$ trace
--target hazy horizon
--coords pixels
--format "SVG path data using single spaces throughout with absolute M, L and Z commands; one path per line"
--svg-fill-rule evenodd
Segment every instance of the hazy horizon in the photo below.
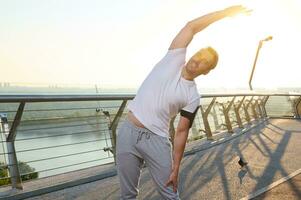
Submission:
M 165 54 L 172 40 L 178 32 L 188 21 L 200 16 L 232 5 L 241 4 L 253 10 L 252 16 L 240 16 L 224 19 L 214 24 L 195 36 L 187 51 L 187 60 L 199 48 L 210 45 L 218 50 L 220 58 L 217 68 L 208 75 L 197 78 L 196 82 L 200 88 L 224 88 L 248 87 L 248 82 L 256 51 L 259 40 L 271 35 L 274 39 L 265 43 L 260 52 L 253 80 L 253 87 L 271 89 L 279 87 L 300 87 L 301 62 L 299 54 L 299 49 L 301 45 L 301 2 L 297 0 L 253 0 L 215 0 L 211 1 L 201 0 L 193 0 L 141 1 L 135 0 L 117 1 L 77 0 L 43 1 L 34 0 L 20 1 L 0 1 L 0 10 L 1 14 L 0 23 L 1 28 L 0 37 L 0 58 L 1 82 L 8 82 L 37 84 L 44 83 L 51 84 L 100 85 L 111 88 L 118 87 L 138 88 L 144 79 L 153 67 Z
M 34 94 L 32 93 L 40 94 L 44 93 L 45 94 L 49 93 L 62 94 L 68 93 L 81 94 L 90 94 L 113 93 L 136 93 L 139 88 L 137 87 L 104 87 L 99 85 L 87 84 L 79 85 L 81 84 L 51 84 L 49 85 L 45 83 L 44 84 L 24 83 L 11 83 L 5 82 L 7 83 L 0 82 L 0 94 Z M 214 93 L 219 92 L 217 93 L 238 92 L 253 92 L 247 87 L 235 87 L 231 88 L 223 87 L 208 87 L 204 88 L 198 88 L 200 93 Z M 301 87 L 280 87 L 276 88 L 253 88 L 255 92 L 265 91 L 269 91 L 276 92 L 274 91 L 283 92 L 301 92 Z

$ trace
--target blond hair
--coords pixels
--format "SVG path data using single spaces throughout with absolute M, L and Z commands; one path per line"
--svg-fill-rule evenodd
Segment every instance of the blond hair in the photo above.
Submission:
M 210 47 L 205 48 L 211 53 L 212 56 L 213 54 L 213 61 L 211 65 L 212 69 L 213 68 L 217 65 L 218 61 L 218 52 L 217 54 L 216 50 L 209 46 Z
M 203 51 L 206 51 L 210 53 L 213 57 L 214 58 L 210 60 L 210 67 L 213 68 L 217 65 L 218 61 L 218 52 L 217 54 L 216 50 L 209 46 L 210 47 L 203 48 L 198 51 L 194 56 L 195 58 L 200 59 L 203 57 L 201 56 Z

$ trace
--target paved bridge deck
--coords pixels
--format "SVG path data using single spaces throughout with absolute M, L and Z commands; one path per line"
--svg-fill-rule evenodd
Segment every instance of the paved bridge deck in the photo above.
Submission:
M 295 172 L 301 168 L 301 120 L 293 119 L 269 119 L 256 127 L 251 129 L 242 135 L 216 145 L 211 148 L 207 148 L 188 155 L 183 158 L 181 168 L 179 189 L 181 199 L 240 199 L 265 187 Z M 78 200 L 101 199 L 119 199 L 119 185 L 117 176 L 100 180 L 30 198 L 28 200 L 48 200 L 74 199 Z M 141 177 L 139 199 L 160 199 L 149 174 L 145 167 Z M 294 178 L 274 188 L 270 191 L 277 190 L 291 194 L 290 199 L 301 199 L 301 188 L 298 182 L 299 175 Z M 237 163 L 239 155 L 249 162 L 247 169 L 240 169 Z M 257 196 L 256 199 L 268 199 L 272 196 L 266 192 L 266 195 Z M 286 185 L 285 190 L 281 185 Z

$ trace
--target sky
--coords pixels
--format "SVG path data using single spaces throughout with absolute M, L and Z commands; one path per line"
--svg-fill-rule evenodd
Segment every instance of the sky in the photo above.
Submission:
M 137 88 L 158 61 L 165 55 L 172 40 L 181 28 L 190 20 L 213 11 L 223 9 L 229 6 L 241 4 L 253 10 L 252 15 L 227 18 L 213 24 L 196 35 L 187 49 L 187 60 L 201 47 L 211 46 L 216 49 L 219 54 L 219 63 L 215 70 L 204 76 L 200 76 L 195 80 L 199 88 L 226 88 L 247 87 L 259 40 L 263 39 L 271 35 L 274 39 L 264 43 L 260 51 L 253 79 L 253 88 L 301 87 L 301 61 L 300 57 L 301 39 L 301 0 L 295 0 L 162 0 L 154 0 L 150 1 L 142 0 L 0 0 L 0 64 L 1 82 L 41 84 L 96 84 L 102 87 L 126 87 Z

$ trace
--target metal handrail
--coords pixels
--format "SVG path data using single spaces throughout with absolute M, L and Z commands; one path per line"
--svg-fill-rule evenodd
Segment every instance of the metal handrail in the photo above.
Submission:
M 96 101 L 125 100 L 132 100 L 135 96 L 135 94 L 123 94 L 125 95 L 117 94 L 104 94 L 98 95 L 92 94 L 80 95 L 76 95 L 63 94 L 59 95 L 0 95 L 0 103 L 8 103 L 31 102 L 48 102 L 71 101 Z M 301 92 L 300 94 L 296 93 L 292 94 L 286 93 L 255 93 L 249 92 L 251 93 L 239 93 L 219 94 L 221 93 L 209 94 L 204 93 L 200 95 L 203 98 L 223 97 L 244 96 L 301 96 Z
M 63 95 L 0 95 L 0 103 L 7 103 L 28 102 L 49 102 L 70 101 L 96 101 L 103 100 L 101 101 L 120 100 L 129 100 L 133 99 L 135 95 L 133 94 L 127 94 L 123 95 L 115 94 L 114 95 L 110 94 L 94 95 L 96 94 L 78 95 L 65 95 L 61 94 Z

